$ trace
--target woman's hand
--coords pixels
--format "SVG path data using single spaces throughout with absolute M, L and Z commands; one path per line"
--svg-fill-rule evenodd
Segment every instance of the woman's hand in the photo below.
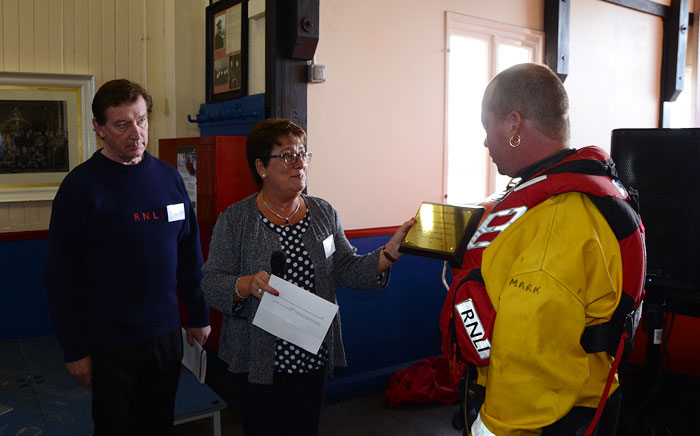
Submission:
M 416 222 L 415 218 L 412 218 L 402 224 L 382 250 L 383 251 L 380 255 L 378 267 L 378 273 L 380 274 L 390 267 L 402 254 L 399 252 L 399 248 L 409 230 Z
M 412 218 L 407 221 L 403 223 L 400 227 L 395 233 L 390 240 L 384 247 L 393 258 L 397 258 L 401 256 L 398 250 L 406 235 L 410 229 L 416 222 L 415 218 Z
M 261 299 L 264 292 L 268 292 L 276 296 L 280 293 L 269 285 L 270 275 L 266 272 L 261 270 L 252 275 L 241 276 L 238 282 L 238 292 L 242 298 L 246 298 L 251 295 L 257 299 Z

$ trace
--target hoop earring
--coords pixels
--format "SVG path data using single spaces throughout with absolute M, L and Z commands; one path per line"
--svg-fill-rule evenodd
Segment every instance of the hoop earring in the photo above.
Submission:
M 510 137 L 509 142 L 510 147 L 515 148 L 519 147 L 520 143 L 521 143 L 521 139 L 520 135 L 515 135 Z M 514 141 L 514 136 L 518 138 Z

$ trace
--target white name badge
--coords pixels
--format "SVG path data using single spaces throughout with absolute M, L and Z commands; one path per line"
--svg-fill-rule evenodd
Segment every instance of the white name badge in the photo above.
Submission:
M 185 219 L 184 203 L 175 204 L 167 205 L 168 222 L 180 221 Z
M 334 253 L 336 249 L 335 247 L 333 235 L 331 235 L 323 241 L 323 244 L 326 258 L 328 258 Z

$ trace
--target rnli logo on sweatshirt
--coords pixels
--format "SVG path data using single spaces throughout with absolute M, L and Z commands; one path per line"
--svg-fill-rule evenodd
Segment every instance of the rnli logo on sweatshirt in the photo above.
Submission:
M 185 219 L 184 203 L 179 203 L 168 205 L 166 207 L 148 211 L 136 212 L 133 213 L 133 218 L 134 222 L 146 222 L 163 220 L 168 222 L 181 221 Z
M 166 220 L 165 209 L 157 209 L 155 210 L 139 212 L 133 212 L 133 218 L 134 222 L 146 222 L 164 220 Z
M 490 356 L 490 350 L 491 346 L 489 340 L 486 336 L 484 327 L 478 315 L 472 299 L 468 299 L 455 305 L 455 307 L 460 315 L 464 327 L 476 351 L 479 355 L 481 359 L 488 359 Z

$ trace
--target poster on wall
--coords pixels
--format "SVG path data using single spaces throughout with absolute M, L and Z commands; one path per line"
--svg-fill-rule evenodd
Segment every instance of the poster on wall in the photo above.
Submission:
M 206 99 L 207 103 L 236 98 L 246 95 L 247 91 L 247 37 L 248 33 L 247 24 L 247 0 L 221 0 L 211 5 L 206 8 Z

